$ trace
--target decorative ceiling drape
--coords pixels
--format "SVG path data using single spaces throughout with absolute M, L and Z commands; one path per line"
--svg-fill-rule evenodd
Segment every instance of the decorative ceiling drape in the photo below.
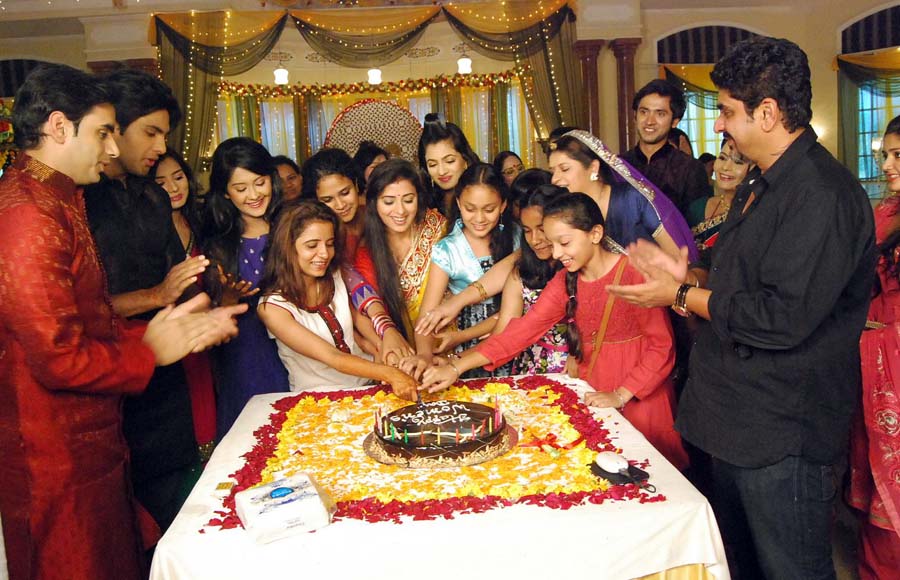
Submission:
M 859 112 L 859 96 L 861 88 L 865 88 L 879 95 L 900 95 L 900 52 L 894 49 L 881 52 L 836 56 L 835 63 L 838 73 L 839 92 L 838 97 L 839 123 L 838 158 L 849 167 L 855 167 L 860 154 Z
M 259 63 L 275 46 L 287 20 L 287 15 L 267 12 L 236 13 L 229 11 L 177 14 L 159 14 L 154 17 L 151 32 L 158 48 L 162 80 L 170 86 L 184 109 L 184 122 L 172 132 L 171 141 L 181 145 L 180 151 L 191 166 L 203 169 L 202 160 L 208 154 L 215 128 L 217 88 L 224 77 L 246 72 Z
M 377 9 L 353 9 L 352 15 L 340 10 L 294 10 L 290 13 L 297 28 L 307 43 L 320 53 L 341 66 L 354 67 L 377 67 L 396 60 L 415 44 L 440 10 L 437 5 L 389 10 Z
M 443 10 L 450 24 L 468 46 L 480 54 L 498 60 L 515 61 L 521 70 L 526 63 L 528 71 L 520 74 L 535 126 L 541 138 L 547 138 L 552 129 L 561 125 L 585 126 L 587 121 L 579 62 L 574 53 L 575 32 L 574 13 L 564 0 L 549 2 L 511 1 L 504 2 L 487 2 L 445 6 Z
M 705 109 L 714 110 L 718 105 L 718 91 L 709 77 L 714 65 L 709 64 L 678 65 L 666 64 L 661 66 L 662 72 L 661 76 L 683 90 L 688 101 L 698 107 Z
M 216 88 L 224 77 L 243 73 L 255 66 L 274 48 L 289 16 L 308 43 L 319 53 L 341 66 L 361 68 L 383 65 L 400 57 L 412 46 L 437 15 L 443 11 L 452 27 L 474 51 L 497 60 L 515 61 L 535 127 L 543 139 L 556 125 L 586 125 L 580 66 L 573 52 L 575 37 L 574 13 L 565 0 L 506 0 L 508 1 L 376 9 L 356 8 L 345 10 L 307 10 L 244 12 L 227 11 L 156 14 L 151 22 L 150 39 L 158 48 L 163 81 L 170 85 L 185 109 L 185 122 L 173 132 L 172 141 L 181 144 L 182 153 L 195 168 L 208 152 L 215 129 Z M 434 96 L 435 110 L 444 112 L 447 120 L 454 121 L 460 107 L 452 94 L 441 95 L 439 91 Z

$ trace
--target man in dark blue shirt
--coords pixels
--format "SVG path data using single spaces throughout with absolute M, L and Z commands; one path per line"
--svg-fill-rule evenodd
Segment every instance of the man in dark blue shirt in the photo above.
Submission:
M 645 306 L 671 305 L 679 312 L 704 318 L 692 351 L 689 378 L 680 405 L 676 426 L 686 439 L 712 456 L 713 505 L 722 530 L 732 571 L 737 578 L 835 578 L 830 545 L 832 502 L 837 488 L 833 467 L 846 452 L 850 419 L 857 403 L 860 386 L 858 342 L 865 322 L 875 262 L 874 227 L 870 203 L 855 177 L 820 145 L 811 126 L 811 85 L 807 57 L 796 44 L 782 39 L 759 38 L 735 44 L 710 75 L 718 88 L 720 113 L 715 130 L 731 135 L 742 154 L 758 164 L 741 185 L 715 247 L 702 263 L 688 269 L 686 257 L 677 263 L 647 244 L 631 248 L 631 261 L 648 279 L 641 285 L 610 288 L 613 293 Z

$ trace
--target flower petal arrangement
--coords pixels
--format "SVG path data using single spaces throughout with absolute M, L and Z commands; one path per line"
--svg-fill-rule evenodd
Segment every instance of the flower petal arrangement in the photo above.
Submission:
M 423 470 L 379 463 L 367 456 L 362 443 L 373 427 L 375 409 L 388 413 L 409 404 L 381 386 L 361 390 L 298 394 L 278 401 L 269 422 L 254 433 L 257 443 L 245 456 L 246 464 L 232 476 L 236 482 L 221 511 L 207 525 L 229 528 L 241 525 L 234 511 L 234 494 L 254 485 L 299 472 L 311 473 L 337 504 L 335 519 L 350 518 L 372 522 L 448 518 L 464 513 L 476 513 L 520 503 L 563 509 L 586 503 L 598 504 L 610 500 L 634 500 L 642 503 L 665 501 L 664 495 L 648 493 L 633 484 L 613 485 L 591 473 L 589 466 L 598 451 L 617 451 L 605 429 L 571 389 L 543 376 L 464 381 L 439 394 L 442 399 L 489 404 L 498 400 L 508 423 L 519 432 L 519 444 L 504 455 L 477 465 Z

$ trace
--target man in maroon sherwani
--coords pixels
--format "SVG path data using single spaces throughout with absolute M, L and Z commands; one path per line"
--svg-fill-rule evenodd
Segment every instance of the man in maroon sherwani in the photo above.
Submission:
M 10 580 L 45 578 L 126 580 L 140 577 L 145 571 L 136 516 L 127 479 L 127 449 L 122 433 L 121 396 L 143 390 L 156 365 L 168 364 L 237 333 L 231 316 L 239 311 L 202 312 L 202 300 L 164 309 L 150 323 L 135 325 L 114 316 L 106 291 L 106 281 L 86 222 L 81 185 L 98 181 L 104 166 L 119 153 L 111 134 L 115 127 L 115 113 L 106 90 L 93 76 L 69 67 L 58 65 L 41 68 L 30 75 L 14 99 L 13 124 L 21 154 L 0 180 L 0 449 L 0 509 Z

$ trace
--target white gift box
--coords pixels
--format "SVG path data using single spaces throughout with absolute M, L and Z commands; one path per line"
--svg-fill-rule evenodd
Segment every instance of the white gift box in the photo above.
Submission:
M 246 529 L 254 538 L 257 543 L 263 544 L 304 532 L 309 532 L 328 525 L 335 511 L 334 502 L 327 493 L 319 487 L 312 476 L 306 473 L 299 473 L 260 485 L 238 492 L 235 496 L 237 514 Z

